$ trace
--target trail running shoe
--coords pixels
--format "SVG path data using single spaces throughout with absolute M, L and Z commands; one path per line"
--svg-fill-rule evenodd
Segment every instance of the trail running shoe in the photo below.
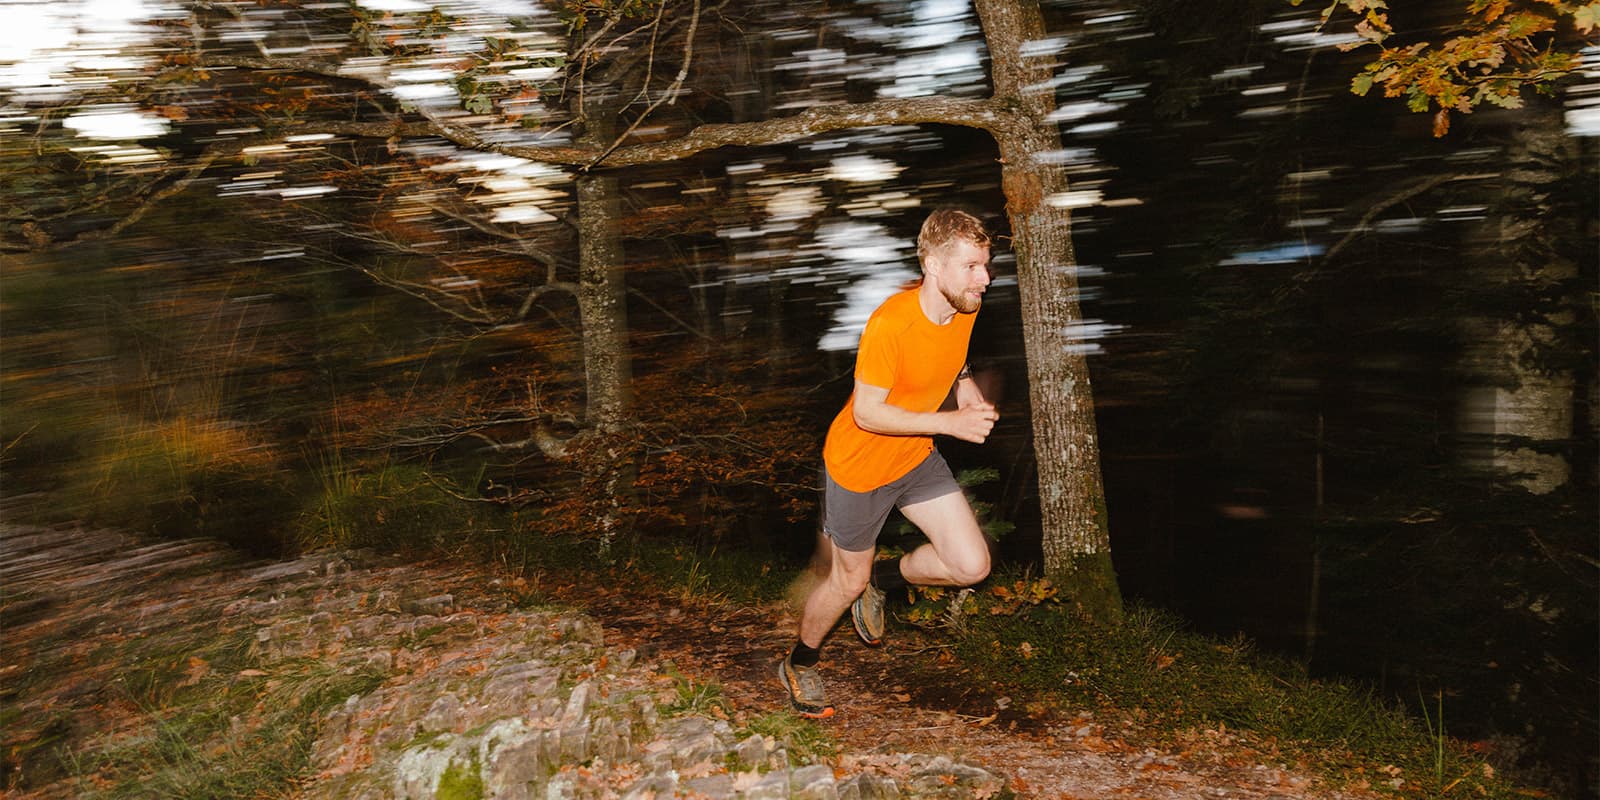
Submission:
M 854 627 L 858 635 L 867 645 L 875 647 L 881 645 L 885 627 L 885 593 L 870 583 L 851 606 L 851 616 Z
M 815 668 L 797 667 L 792 664 L 789 656 L 785 656 L 778 666 L 779 677 L 788 691 L 792 706 L 800 716 L 813 719 L 822 719 L 832 716 L 836 709 L 827 701 L 820 676 Z

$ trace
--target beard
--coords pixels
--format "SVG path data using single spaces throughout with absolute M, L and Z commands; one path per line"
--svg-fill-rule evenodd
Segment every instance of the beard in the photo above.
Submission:
M 982 303 L 981 295 L 975 298 L 963 292 L 959 293 L 952 293 L 942 288 L 941 292 L 949 304 L 959 313 L 972 313 L 978 311 Z

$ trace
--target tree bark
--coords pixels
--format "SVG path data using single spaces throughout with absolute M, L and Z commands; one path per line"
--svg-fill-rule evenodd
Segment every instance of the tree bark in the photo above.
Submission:
M 1044 572 L 1084 613 L 1103 622 L 1119 622 L 1124 612 L 1111 558 L 1108 525 L 1085 343 L 1074 335 L 1082 327 L 1075 255 L 1070 235 L 1070 211 L 1051 204 L 1050 197 L 1068 189 L 1066 171 L 1040 157 L 1061 148 L 1059 129 L 1047 117 L 1054 108 L 1053 89 L 1029 90 L 1029 86 L 1049 86 L 1050 66 L 1046 59 L 1023 57 L 1022 44 L 1046 37 L 1038 3 L 1013 0 L 977 0 L 977 7 L 989 48 L 996 101 L 1009 111 L 1006 124 L 993 128 L 1003 164 L 1002 177 L 1017 264 L 1043 535 Z
M 607 175 L 587 173 L 577 178 L 579 274 L 577 295 L 582 334 L 587 397 L 584 417 L 588 425 L 604 433 L 613 433 L 626 426 L 631 410 L 631 361 L 628 349 L 628 332 L 622 246 L 617 232 L 620 210 L 617 180 Z
M 1560 351 L 1559 339 L 1576 318 L 1567 285 L 1578 278 L 1578 265 L 1561 244 L 1581 240 L 1580 225 L 1571 207 L 1558 198 L 1559 183 L 1574 172 L 1576 159 L 1570 138 L 1564 135 L 1559 115 L 1553 109 L 1527 110 L 1512 133 L 1503 174 L 1503 195 L 1485 222 L 1483 251 L 1492 255 L 1483 265 L 1483 281 L 1513 297 L 1537 298 L 1538 308 L 1517 308 L 1509 315 L 1470 322 L 1468 368 L 1482 384 L 1470 393 L 1465 428 L 1487 440 L 1487 448 L 1477 452 L 1498 476 L 1535 494 L 1547 494 L 1567 484 L 1572 469 L 1562 450 L 1573 438 L 1577 379 L 1571 366 L 1551 365 L 1548 353 Z
M 597 448 L 579 454 L 587 462 L 580 465 L 591 483 L 598 486 L 602 507 L 596 519 L 602 556 L 609 553 L 610 545 L 624 529 L 623 501 L 632 493 L 634 471 L 621 435 L 631 421 L 632 395 L 623 249 L 620 236 L 621 202 L 617 178 L 603 172 L 587 170 L 577 176 L 579 273 L 577 290 L 586 385 L 585 423 Z M 583 146 L 602 150 L 612 142 L 621 105 L 604 86 L 592 86 L 579 102 L 584 133 L 577 140 Z

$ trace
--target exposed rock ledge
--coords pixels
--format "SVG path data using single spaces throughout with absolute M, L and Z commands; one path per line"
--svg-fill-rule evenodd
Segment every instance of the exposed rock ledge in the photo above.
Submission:
M 172 642 L 206 636 L 251 640 L 251 669 L 240 670 L 236 680 L 271 680 L 278 666 L 314 662 L 344 673 L 373 675 L 376 688 L 338 703 L 320 722 L 310 777 L 297 791 L 307 798 L 648 798 L 682 796 L 714 798 L 806 798 L 987 797 L 1004 792 L 1003 777 L 944 756 L 892 753 L 852 759 L 848 767 L 808 762 L 771 737 L 737 734 L 724 719 L 664 711 L 682 684 L 665 665 L 606 645 L 599 624 L 575 610 L 514 607 L 485 574 L 455 566 L 405 564 L 352 554 L 320 554 L 282 563 L 249 562 L 214 545 L 197 542 L 151 544 L 116 532 L 0 525 L 0 581 L 4 586 L 6 703 L 21 723 L 6 726 L 4 746 L 14 754 L 6 781 L 23 797 L 71 797 L 82 780 L 29 781 L 27 756 L 46 735 L 73 747 L 138 734 L 138 723 L 118 714 L 106 688 L 122 674 L 121 666 L 95 657 L 111 642 Z M 71 719 L 67 734 L 44 731 L 47 720 Z

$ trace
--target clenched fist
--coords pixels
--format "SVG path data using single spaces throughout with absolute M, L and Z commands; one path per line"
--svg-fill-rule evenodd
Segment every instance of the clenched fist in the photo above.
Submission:
M 952 412 L 947 427 L 947 434 L 959 439 L 975 443 L 983 443 L 992 430 L 998 418 L 998 413 L 994 405 L 986 402 L 977 402 L 960 408 Z

